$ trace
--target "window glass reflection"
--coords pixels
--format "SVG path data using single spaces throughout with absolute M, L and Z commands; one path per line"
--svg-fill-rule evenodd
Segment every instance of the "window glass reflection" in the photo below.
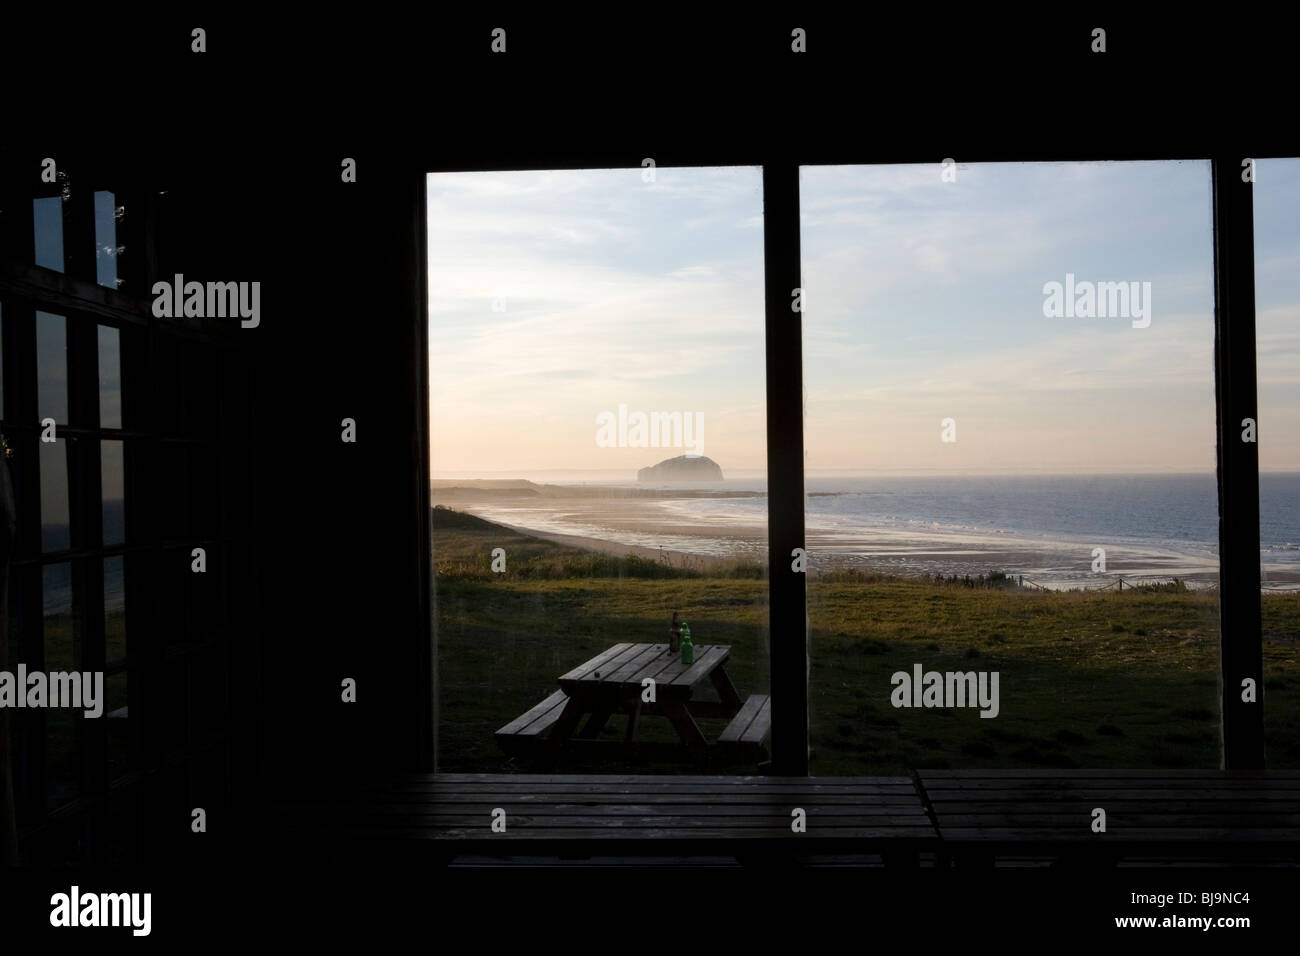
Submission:
M 98 356 L 100 423 L 102 428 L 121 428 L 121 382 L 120 333 L 118 329 L 105 326 L 98 326 Z
M 96 248 L 96 280 L 98 284 L 116 289 L 120 283 L 118 271 L 117 220 L 115 193 L 107 191 L 95 191 L 94 196 L 94 209 Z
M 104 559 L 105 661 L 109 669 L 123 668 L 106 676 L 104 716 L 108 723 L 108 759 L 110 780 L 114 779 L 129 767 L 128 696 L 128 672 L 124 667 L 127 657 L 127 639 L 125 623 L 124 560 L 121 556 L 111 556 Z
M 70 520 L 67 461 L 67 442 L 60 439 L 51 443 L 39 442 L 40 497 L 41 502 L 42 550 L 46 552 L 64 550 L 70 547 Z
M 103 540 L 105 545 L 114 545 L 125 542 L 124 499 L 124 453 L 123 442 L 119 440 L 101 441 L 101 468 L 103 527 Z
M 43 598 L 43 628 L 45 672 L 72 672 L 81 670 L 81 656 L 77 641 L 73 603 L 72 566 L 66 563 L 45 566 L 42 570 Z M 81 711 L 74 708 L 50 707 L 45 710 L 47 753 L 47 803 L 51 808 L 63 805 L 78 796 L 80 772 Z
M 34 259 L 36 265 L 59 272 L 64 272 L 63 217 L 62 204 L 63 200 L 59 197 L 33 199 Z
M 38 415 L 40 419 L 51 418 L 60 424 L 68 424 L 67 341 L 67 319 L 63 316 L 37 310 L 36 316 L 37 373 L 38 383 Z

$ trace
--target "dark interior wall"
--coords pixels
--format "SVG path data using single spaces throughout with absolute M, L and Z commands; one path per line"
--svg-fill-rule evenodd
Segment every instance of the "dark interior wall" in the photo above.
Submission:
M 243 384 L 253 409 L 246 435 L 225 450 L 247 464 L 247 487 L 223 489 L 232 496 L 247 496 L 247 549 L 239 555 L 240 600 L 247 610 L 243 632 L 232 635 L 233 730 L 232 767 L 235 799 L 256 829 L 263 782 L 288 794 L 383 767 L 430 768 L 432 755 L 428 725 L 428 616 L 423 581 L 422 424 L 416 379 L 421 349 L 418 258 L 422 183 L 417 175 L 363 176 L 356 185 L 341 182 L 342 146 L 278 147 L 275 176 L 259 165 L 232 164 L 221 154 L 187 154 L 168 166 L 170 254 L 186 278 L 262 282 L 261 325 L 234 333 L 249 366 Z M 343 679 L 356 680 L 356 704 L 342 701 Z M 344 418 L 354 419 L 356 443 L 342 442 Z M 365 171 L 369 156 L 347 149 Z
M 227 839 L 256 829 L 266 783 L 319 788 L 327 777 L 351 778 L 366 768 L 431 768 L 428 615 L 421 556 L 427 549 L 422 488 L 424 423 L 418 378 L 423 347 L 418 250 L 422 241 L 423 177 L 353 143 L 278 143 L 272 165 L 238 162 L 223 150 L 158 151 L 133 143 L 106 148 L 56 133 L 3 156 L 6 260 L 30 258 L 30 243 L 8 227 L 30 216 L 29 194 L 47 154 L 71 174 L 78 194 L 91 179 L 117 188 L 137 222 L 148 205 L 152 229 L 122 238 L 140 266 L 148 249 L 162 278 L 261 282 L 261 325 L 245 330 L 229 319 L 220 340 L 182 346 L 222 358 L 220 474 L 208 488 L 219 498 L 232 546 L 208 559 L 224 563 L 224 593 L 217 595 L 228 648 L 227 668 L 200 672 L 188 686 L 159 686 L 176 678 L 158 656 L 184 622 L 170 617 L 186 611 L 167 595 L 173 581 L 153 558 L 141 558 L 129 573 L 133 668 L 160 668 L 136 716 L 149 723 L 147 752 L 162 750 L 162 738 L 202 693 L 229 698 L 229 781 L 237 808 L 249 813 L 238 829 L 221 824 L 225 788 L 220 773 L 187 772 L 151 795 L 150 851 L 167 853 L 170 801 L 203 804 Z M 151 352 L 140 329 L 141 348 L 124 360 L 124 405 L 146 418 L 155 399 L 163 407 L 187 402 L 187 369 L 175 369 L 182 345 Z M 144 460 L 131 477 L 131 499 L 150 509 L 170 506 L 169 487 L 192 480 Z M 149 541 L 162 525 L 137 507 L 132 533 Z M 362 173 L 355 185 L 340 181 L 343 156 L 357 159 Z M 341 701 L 343 678 L 357 681 L 356 705 Z M 356 421 L 356 443 L 341 441 L 345 417 Z M 147 302 L 142 269 L 134 292 Z
M 293 159 L 299 189 L 254 191 L 273 207 L 283 230 L 265 230 L 251 243 L 249 273 L 265 275 L 264 319 L 254 348 L 260 419 L 254 449 L 262 615 L 262 714 L 270 729 L 261 737 L 267 771 L 292 778 L 350 774 L 360 767 L 431 767 L 427 687 L 429 618 L 422 588 L 424 525 L 418 476 L 424 472 L 417 381 L 423 338 L 419 333 L 417 229 L 423 196 L 419 176 L 381 176 L 365 151 L 336 146 Z M 345 155 L 357 159 L 361 174 L 356 184 L 341 183 L 340 164 Z M 356 703 L 342 702 L 343 679 L 356 681 Z M 344 418 L 355 421 L 355 443 L 343 442 Z

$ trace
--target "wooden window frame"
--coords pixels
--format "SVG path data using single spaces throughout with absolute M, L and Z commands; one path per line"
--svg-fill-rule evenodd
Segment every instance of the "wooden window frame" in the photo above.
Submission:
M 29 845 L 57 825 L 77 820 L 91 859 L 105 859 L 95 834 L 108 833 L 108 803 L 165 769 L 174 768 L 214 748 L 229 748 L 234 717 L 230 711 L 231 631 L 234 580 L 223 553 L 248 552 L 228 503 L 218 494 L 203 535 L 187 522 L 180 535 L 163 535 L 158 491 L 176 476 L 160 474 L 163 449 L 206 449 L 207 458 L 224 474 L 223 449 L 231 444 L 232 419 L 223 404 L 240 377 L 231 330 L 211 321 L 181 317 L 159 320 L 152 315 L 150 288 L 160 276 L 155 231 L 165 194 L 131 180 L 116 188 L 92 171 L 74 218 L 80 225 L 64 236 L 67 273 L 34 266 L 30 202 L 51 187 L 18 187 L 5 197 L 21 211 L 10 222 L 0 254 L 0 299 L 3 303 L 4 404 L 0 427 L 14 453 L 10 461 L 19 508 L 18 536 L 11 566 L 11 614 L 30 669 L 43 669 L 43 567 L 68 563 L 72 579 L 72 606 L 83 671 L 103 671 L 106 677 L 128 672 L 128 767 L 110 777 L 107 714 L 91 721 L 79 716 L 82 772 L 76 796 L 51 807 L 48 800 L 46 717 L 42 710 L 23 710 L 24 720 L 14 721 L 15 797 L 21 843 Z M 66 317 L 68 422 L 58 422 L 57 436 L 68 443 L 70 547 L 42 552 L 35 327 L 38 310 Z M 183 745 L 167 746 L 161 718 L 174 719 L 164 704 L 168 667 L 183 669 L 188 684 L 203 654 L 219 654 L 224 667 L 217 678 L 225 708 L 214 729 L 200 730 L 188 705 Z M 164 561 L 183 562 L 187 572 L 194 547 L 206 548 L 208 604 L 198 611 L 213 633 L 200 641 L 168 642 L 178 625 L 159 614 L 149 596 L 161 593 Z M 161 347 L 197 351 L 210 366 L 215 394 L 199 398 L 205 403 L 203 426 L 182 420 L 179 432 L 164 428 L 162 408 L 180 397 L 161 393 Z M 128 205 L 129 229 L 116 237 L 128 249 L 123 291 L 98 284 L 94 254 L 93 193 L 105 187 L 114 193 L 116 205 Z M 101 441 L 122 441 L 126 524 L 122 542 L 104 544 Z M 113 557 L 122 558 L 128 634 L 127 659 L 107 661 L 104 565 Z M 118 428 L 101 427 L 98 327 L 118 329 L 122 417 Z M 147 825 L 147 797 L 134 803 L 142 833 Z M 87 246 L 70 256 L 69 242 Z
M 1257 416 L 1253 217 L 1253 184 L 1242 180 L 1242 158 L 1219 153 L 1209 158 L 1213 201 L 1215 372 L 1219 552 L 1221 767 L 1232 770 L 1264 768 L 1264 686 L 1260 593 L 1258 445 L 1241 441 L 1241 421 Z M 680 165 L 755 166 L 762 168 L 764 209 L 766 396 L 769 512 L 768 521 L 770 672 L 772 695 L 772 773 L 799 777 L 809 774 L 810 727 L 808 676 L 809 651 L 806 576 L 788 571 L 791 550 L 806 546 L 804 521 L 802 321 L 791 308 L 792 290 L 801 287 L 799 168 L 829 162 L 814 158 L 729 156 Z M 422 515 L 430 514 L 428 419 L 428 255 L 426 175 L 454 170 L 428 163 L 419 183 L 419 306 L 416 332 L 418 401 L 416 442 L 425 478 L 418 493 Z M 438 651 L 432 609 L 435 584 L 429 550 L 428 519 L 422 522 L 421 576 L 429 597 L 428 642 L 430 769 L 437 771 Z M 478 170 L 593 168 L 618 165 L 593 154 L 590 162 L 527 166 L 476 166 Z M 1241 701 L 1242 680 L 1252 678 L 1258 691 L 1255 704 Z M 1149 159 L 1150 156 L 1082 156 L 1079 161 Z M 932 157 L 899 157 L 889 163 L 932 162 Z M 968 162 L 1007 162 L 1007 157 L 968 157 Z M 836 157 L 834 164 L 863 164 L 862 157 Z M 1185 155 L 1159 158 L 1206 161 L 1206 156 Z

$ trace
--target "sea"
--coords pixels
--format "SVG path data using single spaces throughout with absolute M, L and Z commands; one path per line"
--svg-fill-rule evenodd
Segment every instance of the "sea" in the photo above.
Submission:
M 805 523 L 810 555 L 849 564 L 900 573 L 958 575 L 1003 571 L 1049 589 L 1103 585 L 1121 576 L 1133 584 L 1180 579 L 1192 586 L 1210 586 L 1218 581 L 1218 511 L 1216 477 L 1210 473 L 1069 476 L 809 476 L 805 481 Z M 1260 474 L 1261 577 L 1265 588 L 1300 589 L 1300 473 Z M 710 489 L 765 493 L 757 497 L 679 498 L 664 503 L 669 515 L 712 531 L 723 541 L 727 524 L 759 526 L 766 522 L 765 480 L 733 478 Z M 654 533 L 613 534 L 634 544 L 655 545 Z M 568 526 L 571 533 L 610 537 L 609 529 Z M 1098 551 L 1104 551 L 1104 571 L 1098 572 Z M 661 545 L 682 547 L 678 539 Z
M 72 613 L 74 599 L 72 567 L 70 563 L 62 562 L 45 565 L 42 569 L 43 616 Z M 104 559 L 104 591 L 105 613 L 110 616 L 122 611 L 125 606 L 124 565 L 121 556 L 109 556 Z

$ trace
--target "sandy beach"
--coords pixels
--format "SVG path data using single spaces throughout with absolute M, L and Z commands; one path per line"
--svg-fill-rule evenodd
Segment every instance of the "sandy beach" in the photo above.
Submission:
M 765 498 L 735 498 L 691 491 L 637 490 L 631 498 L 627 488 L 573 487 L 554 493 L 526 482 L 467 489 L 462 482 L 434 488 L 433 501 L 540 538 L 614 554 L 635 554 L 679 564 L 705 565 L 736 560 L 767 562 Z M 820 526 L 814 516 L 806 529 L 811 573 L 850 567 L 902 575 L 978 575 L 999 571 L 1049 589 L 1099 587 L 1114 583 L 1117 576 L 1131 583 L 1179 578 L 1198 588 L 1218 584 L 1217 557 L 1153 547 L 1115 545 L 1107 549 L 1105 574 L 1092 572 L 1092 550 L 1083 543 L 997 532 L 876 528 L 866 531 Z M 1266 575 L 1268 584 L 1300 585 L 1300 575 L 1285 569 Z

